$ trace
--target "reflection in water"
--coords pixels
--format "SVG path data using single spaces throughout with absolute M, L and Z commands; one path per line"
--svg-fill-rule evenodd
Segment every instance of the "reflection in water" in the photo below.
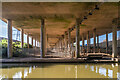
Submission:
M 3 73 L 0 73 L 0 79 L 5 78 L 116 78 L 120 79 L 120 72 L 118 71 L 119 65 L 117 64 L 35 64 L 37 65 L 32 65 L 25 67 L 26 66 L 19 67 L 3 68 L 5 67 L 1 68 L 0 67 L 0 71 Z
M 113 74 L 113 70 L 108 69 L 108 75 L 111 79 L 113 76 L 112 77 Z

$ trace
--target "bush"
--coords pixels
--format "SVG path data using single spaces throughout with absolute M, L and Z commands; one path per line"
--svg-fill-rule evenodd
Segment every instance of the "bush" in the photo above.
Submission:
M 15 41 L 17 42 L 13 42 L 12 45 L 12 49 L 13 57 L 26 57 L 26 53 L 22 53 L 21 44 L 21 42 Z M 1 43 L 2 41 L 2 57 L 5 58 L 7 57 L 7 52 L 8 40 L 6 39 L 2 39 Z M 25 42 L 23 47 L 25 48 L 28 48 L 27 44 Z M 28 45 L 30 46 L 31 49 L 32 47 L 32 45 Z

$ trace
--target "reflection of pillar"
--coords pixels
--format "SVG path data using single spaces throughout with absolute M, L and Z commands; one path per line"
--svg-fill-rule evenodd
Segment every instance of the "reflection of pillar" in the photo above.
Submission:
M 24 69 L 22 69 L 22 78 L 24 78 Z
M 41 43 L 41 58 L 44 58 L 45 56 L 45 46 L 44 48 L 45 44 L 44 46 L 45 41 L 45 37 L 44 33 L 45 35 L 44 31 L 45 32 L 44 28 L 45 30 L 44 25 L 44 19 L 41 19 L 41 37 L 40 35 Z
M 90 51 L 90 41 L 89 34 L 89 30 L 87 33 L 87 38 L 86 36 L 87 40 L 87 53 L 91 52 Z
M 106 68 L 106 77 L 108 77 L 108 68 Z
M 12 57 L 12 20 L 8 19 L 8 43 L 7 54 L 8 58 Z
M 118 78 L 117 77 L 118 68 L 114 69 L 116 70 L 112 70 L 113 72 L 113 78 Z M 116 80 L 117 80 L 118 79 L 116 79 Z
M 116 58 L 118 54 L 117 53 L 117 26 L 113 26 L 113 35 L 112 48 L 112 55 L 113 59 L 115 56 Z
M 79 52 L 80 54 L 80 48 L 79 50 L 80 46 L 80 42 L 79 44 L 80 40 L 80 39 L 79 35 L 80 36 L 79 32 L 80 34 L 79 29 L 80 29 L 79 24 L 79 19 L 76 19 L 76 24 L 77 22 L 76 27 L 76 57 L 79 58 L 80 56 Z
M 24 31 L 25 30 L 21 29 L 21 48 L 23 48 L 24 42 Z
M 108 33 L 106 33 L 106 53 L 108 53 Z
M 99 67 L 97 65 L 97 73 L 99 73 Z
M 93 51 L 95 54 L 96 50 L 96 29 L 94 29 L 93 32 L 94 44 Z

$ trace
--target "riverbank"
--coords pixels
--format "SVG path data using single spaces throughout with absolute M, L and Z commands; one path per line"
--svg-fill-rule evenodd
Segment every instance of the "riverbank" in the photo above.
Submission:
M 114 61 L 110 58 L 102 59 L 93 59 L 89 60 L 86 58 L 76 58 L 78 59 L 72 58 L 38 58 L 30 57 L 28 58 L 18 58 L 4 59 L 0 59 L 0 62 L 5 63 L 115 63 L 120 62 L 120 58 L 118 58 L 118 61 Z

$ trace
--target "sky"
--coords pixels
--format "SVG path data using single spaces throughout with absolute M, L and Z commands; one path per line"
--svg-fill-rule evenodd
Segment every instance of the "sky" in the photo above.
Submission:
M 0 21 L 0 37 L 8 38 L 7 37 L 7 24 L 1 20 Z M 21 31 L 19 31 L 13 27 L 12 26 L 13 33 L 12 31 L 12 36 L 13 40 L 21 41 L 21 37 L 20 39 L 21 35 Z M 106 38 L 106 37 L 105 33 L 104 35 L 99 36 L 99 43 L 103 42 Z M 108 36 L 108 41 L 112 41 L 112 33 L 109 33 Z M 27 43 L 27 36 L 28 35 L 24 34 L 24 42 Z M 90 40 L 90 44 L 93 44 L 93 40 L 95 39 L 91 38 Z M 118 33 L 117 37 L 117 39 L 119 35 L 120 36 L 120 31 L 117 31 L 117 35 Z M 29 38 L 29 42 L 31 45 L 31 40 L 32 40 L 30 36 Z M 33 45 L 35 45 L 35 40 L 33 40 Z M 87 44 L 87 40 L 85 40 L 85 46 Z M 80 45 L 82 45 L 82 41 L 80 41 Z M 96 43 L 97 41 L 97 36 L 96 38 Z M 36 42 L 36 44 L 37 44 L 37 43 Z M 119 38 L 120 38 L 120 37 L 119 37 Z

